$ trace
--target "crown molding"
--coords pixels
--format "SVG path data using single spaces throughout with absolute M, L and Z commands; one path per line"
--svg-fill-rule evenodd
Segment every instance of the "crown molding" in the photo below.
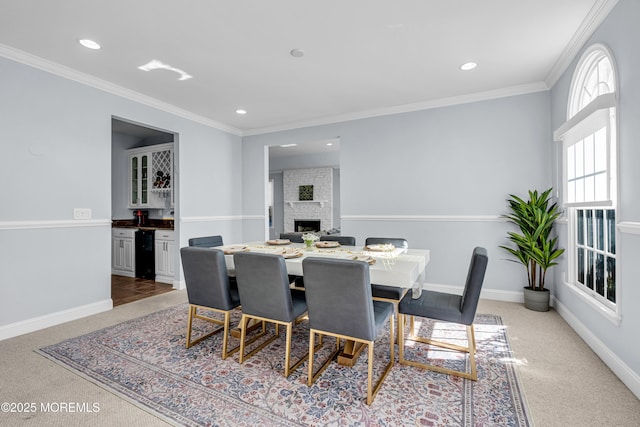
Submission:
M 243 132 L 243 136 L 250 136 L 310 127 L 384 116 L 418 111 L 457 105 L 506 97 L 550 90 L 544 82 L 535 82 L 528 84 L 508 87 L 495 90 L 480 92 L 458 96 L 396 106 L 385 108 L 332 116 L 327 116 L 322 118 L 280 125 L 247 130 Z
M 193 113 L 170 104 L 89 75 L 51 61 L 36 56 L 0 43 L 0 56 L 64 78 L 139 103 L 213 128 L 239 136 L 242 136 L 242 131 L 238 129 Z
M 615 6 L 616 6 L 619 0 L 597 0 L 568 44 L 558 59 L 545 79 L 546 85 L 550 88 L 554 86 L 589 39 Z

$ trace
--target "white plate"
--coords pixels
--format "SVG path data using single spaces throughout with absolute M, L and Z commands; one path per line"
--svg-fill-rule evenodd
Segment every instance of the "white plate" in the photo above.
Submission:
M 224 251 L 225 254 L 229 255 L 240 252 L 247 252 L 250 250 L 249 247 L 245 246 L 231 246 L 229 247 L 224 247 L 220 248 Z
M 340 243 L 336 241 L 320 241 L 315 243 L 315 246 L 319 248 L 335 248 L 340 246 Z
M 291 244 L 291 241 L 288 239 L 276 239 L 272 240 L 268 240 L 266 243 L 270 245 L 287 245 Z

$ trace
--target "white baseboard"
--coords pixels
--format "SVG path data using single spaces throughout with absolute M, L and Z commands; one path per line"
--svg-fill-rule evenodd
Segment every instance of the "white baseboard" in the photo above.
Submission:
M 177 290 L 187 289 L 186 288 L 186 284 L 184 280 L 174 280 L 173 283 L 173 288 Z
M 582 323 L 573 314 L 569 309 L 560 302 L 556 300 L 555 309 L 560 315 L 585 342 L 616 375 L 631 391 L 634 395 L 640 399 L 640 376 L 631 369 L 613 352 L 601 341 Z
M 510 302 L 523 303 L 524 301 L 523 293 L 521 290 L 517 291 L 509 291 L 486 289 L 487 288 L 481 290 L 481 299 L 486 299 Z M 461 286 L 444 285 L 431 283 L 424 283 L 423 289 L 441 292 L 444 292 L 461 295 L 463 292 L 463 287 Z
M 113 309 L 113 302 L 111 298 L 82 306 L 69 309 L 6 325 L 0 326 L 0 341 L 46 328 L 81 318 Z

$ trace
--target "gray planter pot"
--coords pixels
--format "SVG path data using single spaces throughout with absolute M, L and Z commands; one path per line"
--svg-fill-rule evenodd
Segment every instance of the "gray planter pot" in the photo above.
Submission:
M 544 311 L 549 311 L 550 292 L 547 288 L 541 291 L 536 291 L 531 289 L 527 287 L 524 287 L 524 304 L 526 308 L 535 311 L 545 312 Z

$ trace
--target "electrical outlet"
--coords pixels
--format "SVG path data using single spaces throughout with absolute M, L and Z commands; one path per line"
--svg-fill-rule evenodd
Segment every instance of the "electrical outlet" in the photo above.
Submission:
M 92 215 L 92 212 L 91 208 L 74 208 L 74 219 L 81 220 L 86 220 L 91 219 Z

